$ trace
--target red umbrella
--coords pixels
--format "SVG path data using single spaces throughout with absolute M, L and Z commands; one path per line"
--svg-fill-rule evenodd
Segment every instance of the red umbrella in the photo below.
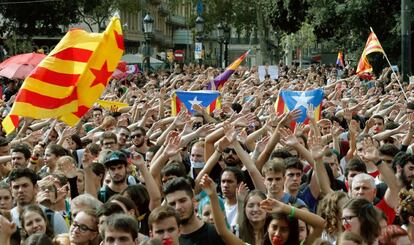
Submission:
M 27 77 L 30 73 L 47 55 L 36 53 L 25 53 L 27 54 L 22 54 L 11 57 L 0 63 L 0 75 L 11 79 L 15 78 L 19 79 L 23 79 Z
M 6 77 L 10 79 L 25 79 L 32 71 L 32 70 L 36 67 L 32 65 L 20 64 L 11 64 L 6 67 L 0 70 L 0 76 Z
M 46 55 L 38 53 L 24 53 L 26 54 L 22 54 L 10 57 L 1 63 L 0 64 L 0 70 L 11 64 L 23 64 L 37 66 L 46 56 Z

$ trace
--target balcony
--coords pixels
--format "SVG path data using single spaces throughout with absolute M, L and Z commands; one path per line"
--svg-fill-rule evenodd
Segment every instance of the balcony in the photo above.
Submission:
M 171 15 L 167 18 L 167 23 L 168 23 L 175 26 L 184 27 L 186 26 L 186 21 L 184 17 L 183 16 Z
M 166 4 L 160 4 L 162 5 L 158 6 L 158 13 L 162 16 L 168 16 L 170 12 L 170 10 Z

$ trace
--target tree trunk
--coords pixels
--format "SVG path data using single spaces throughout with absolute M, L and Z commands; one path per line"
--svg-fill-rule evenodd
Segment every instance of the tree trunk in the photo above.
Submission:
M 263 8 L 262 4 L 258 1 L 256 10 L 257 20 L 257 29 L 260 47 L 260 54 L 261 59 L 258 60 L 258 64 L 264 65 L 269 62 L 269 58 L 267 50 L 267 45 L 266 40 L 267 42 L 267 37 L 265 28 L 267 28 L 264 26 L 265 20 L 264 22 Z

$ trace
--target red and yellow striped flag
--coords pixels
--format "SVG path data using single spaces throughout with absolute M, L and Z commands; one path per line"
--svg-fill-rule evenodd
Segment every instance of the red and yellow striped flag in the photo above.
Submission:
M 372 67 L 369 63 L 367 57 L 367 55 L 375 52 L 380 52 L 384 54 L 386 54 L 385 53 L 377 37 L 371 28 L 371 32 L 368 38 L 363 52 L 359 61 L 356 73 L 360 74 L 372 71 Z
M 106 86 L 122 55 L 124 49 L 122 31 L 119 18 L 114 17 L 111 21 L 104 33 L 89 33 L 80 29 L 73 29 L 68 32 L 51 52 L 26 79 L 18 93 L 14 104 L 8 116 L 3 120 L 2 124 L 7 134 L 11 133 L 18 125 L 18 116 L 29 117 L 37 119 L 46 118 L 58 118 L 71 126 L 75 125 L 96 101 L 101 95 Z

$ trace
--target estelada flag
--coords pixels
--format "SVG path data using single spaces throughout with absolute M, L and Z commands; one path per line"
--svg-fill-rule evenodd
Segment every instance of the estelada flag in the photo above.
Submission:
M 371 32 L 368 38 L 364 49 L 360 59 L 358 65 L 356 73 L 360 74 L 372 71 L 372 67 L 369 63 L 367 57 L 367 55 L 375 52 L 379 52 L 385 54 L 385 53 L 380 43 L 378 38 L 374 32 L 371 27 Z
M 59 118 L 63 121 L 72 126 L 76 124 L 102 94 L 112 73 L 115 69 L 122 55 L 124 49 L 122 31 L 119 18 L 114 17 L 111 21 L 104 33 L 89 33 L 80 29 L 73 29 L 68 32 L 51 52 L 35 69 L 25 80 L 16 97 L 15 102 L 8 116 L 3 120 L 2 124 L 7 134 L 11 133 L 18 125 L 20 116 L 38 119 L 45 118 Z
M 281 90 L 275 104 L 276 114 L 280 115 L 286 112 L 292 111 L 296 109 L 300 109 L 302 113 L 300 117 L 294 122 L 293 122 L 291 126 L 294 127 L 296 123 L 301 123 L 308 124 L 309 120 L 307 113 L 308 107 L 311 103 L 314 107 L 314 117 L 316 121 L 320 120 L 321 116 L 322 103 L 323 97 L 323 89 L 319 88 L 319 89 L 304 91 L 297 91 Z
M 174 116 L 178 114 L 183 108 L 183 105 L 192 115 L 195 111 L 192 109 L 193 105 L 199 105 L 205 108 L 207 112 L 211 113 L 216 109 L 221 109 L 221 99 L 219 91 L 175 91 L 172 96 L 171 113 Z
M 209 83 L 208 84 L 207 89 L 210 90 L 220 90 L 223 86 L 224 84 L 237 69 L 238 67 L 241 63 L 248 55 L 250 51 L 250 49 L 247 51 L 237 59 L 229 66 L 228 66 L 224 72 L 217 76 L 214 80 Z

